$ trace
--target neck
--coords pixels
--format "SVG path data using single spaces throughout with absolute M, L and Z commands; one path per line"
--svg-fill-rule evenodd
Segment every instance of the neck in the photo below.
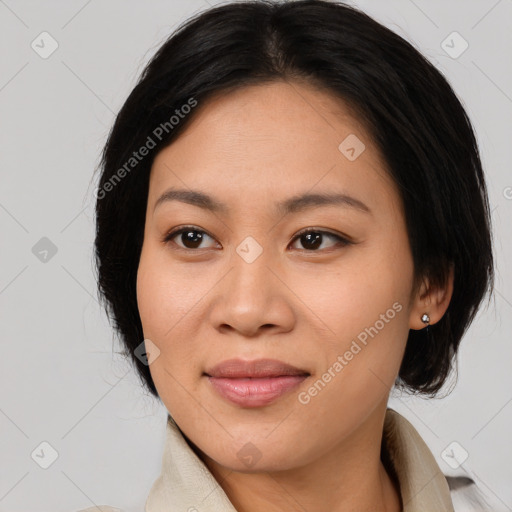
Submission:
M 286 470 L 255 473 L 245 473 L 233 471 L 220 465 L 203 453 L 199 454 L 208 467 L 238 512 L 255 512 L 263 510 L 270 512 L 279 512 L 295 510 L 302 510 L 310 512 L 321 512 L 328 510 L 335 512 L 355 511 L 368 512 L 377 510 L 388 512 L 402 512 L 402 506 L 398 484 L 388 472 L 381 459 L 381 446 L 386 404 L 373 412 L 358 429 L 326 453 L 320 455 L 307 465 Z

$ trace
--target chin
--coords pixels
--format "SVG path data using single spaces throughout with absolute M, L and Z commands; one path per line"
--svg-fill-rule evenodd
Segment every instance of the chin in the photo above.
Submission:
M 276 449 L 275 441 L 271 443 L 259 442 L 252 442 L 246 439 L 239 442 L 232 441 L 231 443 L 222 445 L 222 443 L 216 444 L 212 450 L 208 450 L 206 459 L 203 452 L 200 457 L 203 461 L 208 462 L 212 460 L 218 464 L 232 471 L 244 473 L 255 473 L 266 472 L 285 471 L 304 464 L 302 460 L 306 455 L 297 453 L 296 443 L 278 443 L 279 449 Z
M 242 460 L 237 457 L 226 457 L 225 454 L 219 458 L 215 460 L 218 464 L 232 471 L 247 474 L 251 474 L 267 472 L 273 472 L 289 470 L 296 466 L 288 459 L 279 457 L 277 458 L 273 456 L 270 460 L 262 456 L 258 460 L 257 456 L 252 462 L 246 454 Z

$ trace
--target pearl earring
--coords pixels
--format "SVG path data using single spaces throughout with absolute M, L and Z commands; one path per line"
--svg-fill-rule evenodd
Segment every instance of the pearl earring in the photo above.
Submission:
M 428 314 L 426 313 L 424 313 L 421 318 L 422 322 L 426 324 L 429 324 L 430 320 L 430 318 Z

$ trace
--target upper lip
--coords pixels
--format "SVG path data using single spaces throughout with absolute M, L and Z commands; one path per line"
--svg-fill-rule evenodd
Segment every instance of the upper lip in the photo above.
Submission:
M 225 378 L 246 378 L 251 377 L 256 378 L 296 375 L 310 375 L 307 371 L 275 359 L 260 359 L 249 361 L 238 359 L 230 359 L 221 362 L 212 367 L 205 372 L 207 376 Z

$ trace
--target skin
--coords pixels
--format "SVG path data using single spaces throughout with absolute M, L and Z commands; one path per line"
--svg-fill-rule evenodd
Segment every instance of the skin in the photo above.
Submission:
M 312 511 L 398 511 L 402 508 L 399 490 L 380 461 L 382 431 L 389 393 L 397 376 L 410 329 L 422 329 L 421 314 L 428 312 L 433 325 L 443 316 L 451 298 L 453 275 L 444 289 L 430 289 L 426 280 L 416 291 L 413 286 L 414 267 L 399 194 L 379 153 L 362 126 L 344 102 L 303 82 L 273 82 L 219 95 L 196 107 L 195 116 L 180 137 L 156 155 L 151 171 L 143 247 L 137 277 L 137 298 L 144 333 L 161 351 L 149 368 L 160 397 L 191 445 L 219 482 L 239 512 L 305 510 Z M 232 404 L 216 393 L 203 373 L 216 363 L 235 356 L 242 359 L 275 358 L 308 371 L 311 375 L 300 386 L 269 405 L 252 409 Z M 348 348 L 359 333 L 371 326 L 397 302 L 403 307 L 306 405 L 297 400 L 299 393 L 307 391 Z M 342 205 L 324 205 L 285 215 L 274 212 L 274 203 L 302 193 L 341 192 L 365 202 L 371 214 Z M 203 191 L 229 207 L 229 213 L 212 212 L 180 201 L 163 202 L 154 210 L 158 197 L 171 187 Z M 353 244 L 344 246 L 326 233 L 317 249 L 296 234 L 306 227 L 347 237 Z M 171 229 L 188 225 L 204 233 L 203 241 L 193 246 L 179 234 L 166 242 L 162 240 Z M 337 147 L 351 133 L 365 143 L 365 150 L 352 162 Z M 263 248 L 259 257 L 249 264 L 235 250 L 250 235 Z M 236 454 L 250 441 L 261 458 L 250 468 Z

